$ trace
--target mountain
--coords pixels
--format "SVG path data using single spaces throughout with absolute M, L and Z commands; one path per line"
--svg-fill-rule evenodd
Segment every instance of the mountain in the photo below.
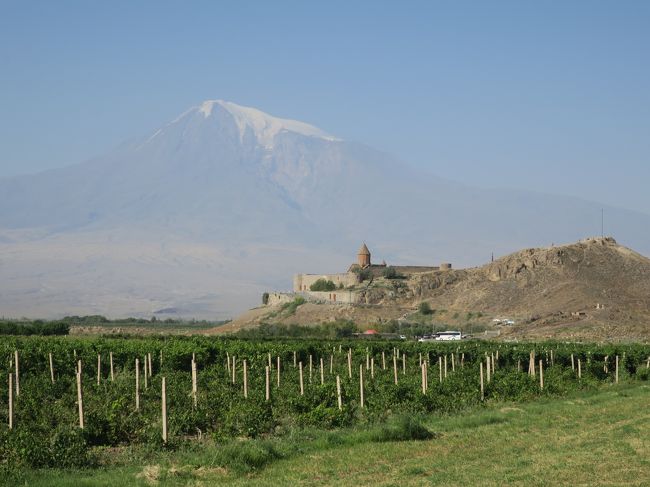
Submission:
M 587 340 L 648 340 L 650 333 L 648 322 L 650 315 L 650 260 L 610 238 L 589 238 L 570 244 L 521 250 L 479 267 L 455 270 L 440 270 L 411 275 L 403 279 L 376 278 L 355 286 L 361 302 L 369 306 L 358 306 L 307 302 L 291 313 L 285 312 L 280 305 L 262 307 L 249 311 L 225 326 L 214 329 L 217 334 L 267 323 L 307 325 L 342 320 L 351 320 L 362 326 L 377 327 L 378 323 L 394 320 L 404 323 L 424 322 L 434 327 L 470 330 L 499 329 L 503 338 L 519 338 Z M 435 312 L 429 317 L 418 314 L 418 305 L 426 301 Z M 513 321 L 514 325 L 495 324 L 494 320 Z
M 271 288 L 288 289 L 296 272 L 332 272 L 347 269 L 361 240 L 367 241 L 375 253 L 392 263 L 429 264 L 450 261 L 457 266 L 477 264 L 493 253 L 498 255 L 526 246 L 577 239 L 599 230 L 601 205 L 563 196 L 471 188 L 408 167 L 391 156 L 357 143 L 342 140 L 306 123 L 274 117 L 254 109 L 219 100 L 202 102 L 147 136 L 124 144 L 105 156 L 84 163 L 37 174 L 0 180 L 0 315 L 49 317 L 72 313 L 147 316 L 159 310 L 173 310 L 177 316 L 223 318 L 258 303 L 260 293 Z M 606 207 L 609 232 L 645 253 L 650 250 L 644 229 L 650 224 L 650 215 Z

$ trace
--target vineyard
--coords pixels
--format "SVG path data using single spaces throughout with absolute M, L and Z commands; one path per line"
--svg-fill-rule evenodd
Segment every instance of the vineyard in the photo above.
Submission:
M 284 429 L 299 426 L 329 429 L 358 424 L 379 424 L 394 414 L 451 413 L 501 400 L 527 401 L 539 397 L 597 388 L 600 384 L 648 380 L 650 373 L 650 345 L 591 345 L 554 343 L 504 344 L 484 342 L 429 343 L 370 341 L 329 341 L 287 340 L 252 341 L 198 337 L 111 339 L 75 339 L 68 337 L 5 337 L 0 345 L 2 384 L 0 395 L 0 463 L 5 468 L 77 467 L 93 465 L 92 448 L 128 445 L 147 445 L 155 449 L 170 449 L 182 443 L 209 437 L 216 441 L 281 434 Z

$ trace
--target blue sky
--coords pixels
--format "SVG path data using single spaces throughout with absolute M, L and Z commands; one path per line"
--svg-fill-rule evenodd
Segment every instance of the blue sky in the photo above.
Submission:
M 342 138 L 357 140 L 392 153 L 403 160 L 440 176 L 482 186 L 520 188 L 573 195 L 650 213 L 650 70 L 650 1 L 348 2 L 261 1 L 41 2 L 0 0 L 0 176 L 12 176 L 80 162 L 106 152 L 127 138 L 145 135 L 204 99 L 219 98 L 262 109 L 274 115 L 306 121 Z

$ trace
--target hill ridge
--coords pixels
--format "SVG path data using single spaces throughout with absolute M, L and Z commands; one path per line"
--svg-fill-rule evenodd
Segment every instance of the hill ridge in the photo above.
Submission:
M 339 319 L 350 319 L 365 327 L 391 320 L 411 321 L 421 319 L 416 310 L 420 302 L 427 302 L 434 311 L 431 323 L 460 327 L 464 326 L 463 317 L 481 315 L 478 324 L 491 328 L 493 319 L 506 318 L 516 321 L 513 327 L 499 327 L 502 337 L 577 338 L 613 340 L 618 339 L 650 339 L 650 328 L 647 324 L 650 317 L 650 259 L 618 243 L 611 237 L 593 237 L 562 245 L 522 249 L 478 267 L 418 273 L 403 281 L 380 279 L 359 287 L 360 305 L 338 305 L 309 303 L 298 308 L 293 316 L 279 318 L 276 322 L 301 324 L 322 323 Z M 236 320 L 230 328 L 236 329 L 274 320 L 261 308 Z

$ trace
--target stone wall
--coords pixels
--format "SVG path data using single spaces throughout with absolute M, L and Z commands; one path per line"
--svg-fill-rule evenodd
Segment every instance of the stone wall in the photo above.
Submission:
M 351 304 L 358 302 L 358 293 L 350 290 L 340 289 L 341 290 L 319 292 L 309 291 L 290 293 L 273 292 L 269 294 L 267 305 L 270 306 L 279 305 L 292 302 L 298 297 L 303 297 L 307 302 L 328 303 Z
M 308 301 L 316 300 L 322 302 L 349 304 L 353 304 L 358 302 L 358 293 L 356 292 L 344 289 L 339 289 L 332 291 L 318 291 L 320 292 L 311 291 L 303 292 L 302 294 Z
M 357 285 L 358 281 L 358 276 L 353 273 L 340 273 L 336 274 L 298 274 L 294 276 L 293 283 L 293 288 L 294 292 L 306 292 L 310 290 L 310 286 L 318 280 L 323 279 L 332 281 L 336 285 L 337 289 L 341 284 L 345 287 Z
M 291 302 L 298 296 L 298 294 L 292 293 L 271 292 L 269 295 L 267 305 L 271 306 L 278 305 Z

